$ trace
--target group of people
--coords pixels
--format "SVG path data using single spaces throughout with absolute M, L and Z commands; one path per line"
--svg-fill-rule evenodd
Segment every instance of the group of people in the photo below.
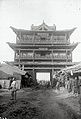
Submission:
M 64 75 L 62 76 L 58 78 L 57 77 L 56 89 L 60 90 L 60 87 L 65 87 L 63 88 L 67 89 L 68 92 L 70 92 L 68 93 L 73 92 L 74 95 L 75 93 L 75 96 L 80 94 L 81 92 L 80 87 L 81 89 L 81 78 L 80 80 L 79 76 L 75 76 L 73 77 L 69 75 L 70 76 Z
M 80 90 L 81 82 L 81 78 L 80 80 L 78 76 L 74 76 L 76 77 L 69 79 L 66 83 L 66 87 L 68 90 L 68 92 L 74 92 L 72 93 L 76 95 L 75 96 L 80 94 L 81 93 Z

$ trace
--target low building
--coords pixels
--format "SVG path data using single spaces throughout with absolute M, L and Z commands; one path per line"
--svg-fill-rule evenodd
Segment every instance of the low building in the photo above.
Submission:
M 2 88 L 9 88 L 10 80 L 11 78 L 15 77 L 16 79 L 17 85 L 16 85 L 19 90 L 21 85 L 21 79 L 23 74 L 24 76 L 26 72 L 21 70 L 17 67 L 15 66 L 11 66 L 7 64 L 1 64 L 0 67 L 0 84 Z

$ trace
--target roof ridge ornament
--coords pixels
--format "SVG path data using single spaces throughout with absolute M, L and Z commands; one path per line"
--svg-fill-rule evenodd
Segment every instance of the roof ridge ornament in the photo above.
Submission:
M 45 24 L 44 20 L 43 19 L 43 24 Z

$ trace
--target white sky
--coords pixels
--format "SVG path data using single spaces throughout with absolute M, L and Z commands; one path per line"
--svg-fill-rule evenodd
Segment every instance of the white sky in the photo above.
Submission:
M 68 29 L 72 28 L 77 27 L 77 28 L 73 33 L 70 38 L 71 42 L 81 42 L 81 5 L 81 0 L 0 0 L 0 62 L 5 61 L 14 61 L 14 53 L 12 49 L 5 43 L 8 42 L 14 42 L 16 41 L 15 37 L 15 33 L 8 27 L 12 26 L 16 28 L 25 29 L 30 29 L 30 28 L 32 24 L 36 25 L 40 25 L 43 21 L 44 20 L 47 25 L 51 25 L 55 24 L 58 31 L 59 30 Z M 81 52 L 80 54 L 81 48 L 81 43 L 77 46 L 77 47 L 73 52 L 73 62 L 76 62 L 81 61 Z
M 38 72 L 40 73 L 36 73 L 36 77 L 37 81 L 43 80 L 48 81 L 50 81 L 50 73 L 44 72 L 45 73 L 41 72 Z

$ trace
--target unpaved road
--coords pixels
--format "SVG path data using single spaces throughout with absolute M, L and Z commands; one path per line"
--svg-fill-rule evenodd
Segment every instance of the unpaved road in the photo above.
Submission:
M 24 91 L 17 94 L 17 100 L 14 102 L 10 101 L 10 96 L 8 95 L 1 97 L 0 101 L 1 103 L 0 108 L 0 116 L 3 117 L 7 117 L 8 119 L 12 118 L 13 119 L 81 119 L 81 117 L 79 117 L 67 106 L 63 103 L 61 99 L 56 98 L 57 94 L 53 92 L 53 90 L 52 89 L 48 90 L 29 90 L 29 92 L 26 88 Z M 1 110 L 1 108 L 2 108 L 4 109 Z
M 72 111 L 74 110 L 72 110 L 62 102 L 63 101 L 55 97 L 57 96 L 56 92 L 55 94 L 53 90 L 45 90 L 41 91 L 39 94 L 38 92 L 37 99 L 40 100 L 39 103 L 41 111 L 40 115 L 40 119 L 79 119 L 80 118 L 81 119 L 81 117 L 79 117 Z

